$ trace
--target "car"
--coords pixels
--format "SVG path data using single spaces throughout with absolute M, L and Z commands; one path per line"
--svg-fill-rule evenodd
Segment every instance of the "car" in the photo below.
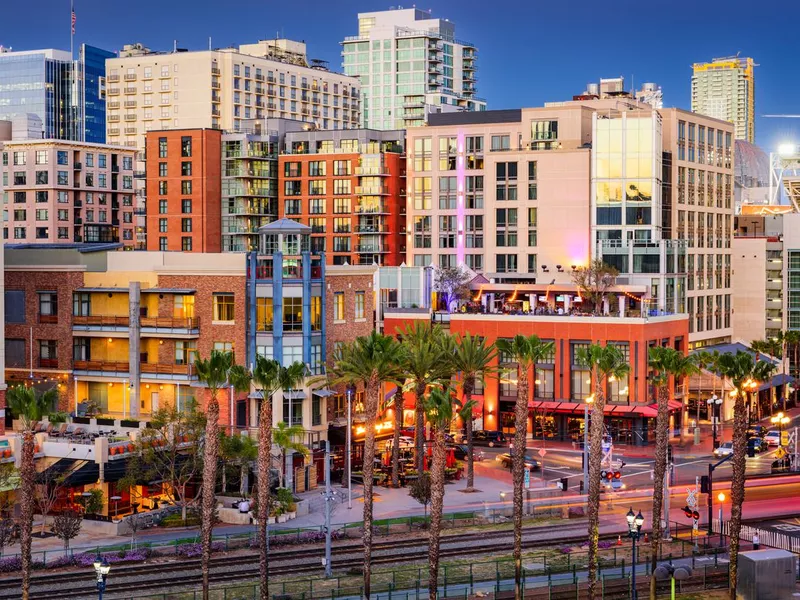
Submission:
M 779 446 L 781 441 L 781 432 L 774 430 L 769 430 L 764 437 L 764 438 L 769 446 Z
M 492 431 L 480 430 L 473 433 L 473 444 L 475 445 L 493 447 L 504 444 L 506 443 L 506 439 L 503 433 L 498 431 Z
M 760 453 L 766 451 L 768 448 L 768 443 L 764 438 L 755 436 L 748 439 L 748 451 L 751 450 L 756 453 Z
M 714 457 L 724 457 L 733 454 L 733 446 L 732 442 L 723 442 L 720 446 L 713 451 Z
M 467 459 L 468 453 L 468 448 L 466 444 L 448 444 L 447 449 L 454 449 L 454 455 L 457 460 L 464 461 Z M 478 462 L 483 459 L 483 454 L 480 450 L 473 448 L 473 459 Z
M 748 437 L 763 437 L 765 432 L 764 426 L 758 425 L 754 425 L 749 427 L 747 433 Z
M 511 468 L 513 463 L 513 459 L 511 453 L 505 453 L 497 456 L 496 461 L 500 462 L 504 468 Z M 524 458 L 525 458 L 525 465 L 527 469 L 531 470 L 535 470 L 539 469 L 539 464 L 536 459 L 526 454 Z
M 776 460 L 771 463 L 771 473 L 774 474 L 788 473 L 792 471 L 792 462 L 790 456 L 786 456 Z

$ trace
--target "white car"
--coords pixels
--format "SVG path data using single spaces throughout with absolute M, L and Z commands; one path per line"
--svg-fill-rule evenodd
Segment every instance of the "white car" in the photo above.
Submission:
M 714 456 L 718 457 L 722 457 L 727 456 L 733 454 L 733 449 L 732 442 L 723 442 L 720 446 L 713 451 Z
M 769 446 L 779 446 L 781 438 L 781 432 L 774 430 L 769 430 L 764 437 Z

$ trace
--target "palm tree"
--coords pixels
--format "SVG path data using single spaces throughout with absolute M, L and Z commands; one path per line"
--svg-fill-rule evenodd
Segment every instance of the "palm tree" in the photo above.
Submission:
M 656 442 L 654 472 L 651 550 L 652 572 L 656 570 L 659 546 L 661 539 L 661 516 L 664 497 L 664 480 L 667 464 L 667 455 L 669 436 L 669 413 L 670 379 L 673 378 L 676 383 L 679 378 L 688 376 L 698 371 L 695 360 L 674 349 L 660 346 L 649 348 L 648 355 L 649 366 L 653 371 L 650 378 L 657 390 Z M 650 599 L 655 600 L 656 594 L 656 577 L 652 576 L 650 582 Z
M 533 368 L 533 378 L 536 380 L 535 365 L 554 350 L 554 342 L 544 342 L 537 335 L 528 336 L 517 335 L 511 339 L 498 339 L 496 343 L 497 350 L 507 358 L 516 362 L 518 366 L 517 399 L 515 405 L 515 430 L 512 454 L 513 506 L 514 530 L 514 547 L 513 554 L 515 565 L 515 598 L 519 600 L 523 597 L 522 582 L 522 531 L 523 491 L 529 394 L 528 373 Z
M 588 454 L 589 465 L 588 480 L 588 535 L 589 539 L 588 562 L 589 598 L 593 600 L 596 596 L 599 531 L 600 477 L 602 458 L 602 444 L 604 429 L 605 386 L 609 378 L 613 377 L 619 380 L 627 376 L 630 369 L 621 350 L 613 345 L 602 346 L 597 344 L 592 344 L 586 347 L 578 349 L 576 357 L 578 364 L 587 367 L 591 370 L 592 388 L 594 397 L 590 423 L 590 446 Z
M 443 335 L 441 327 L 420 321 L 415 321 L 399 333 L 403 346 L 403 364 L 406 380 L 405 387 L 413 391 L 415 396 L 415 464 L 417 472 L 421 474 L 423 470 L 425 424 L 424 417 L 424 396 L 429 386 L 443 384 L 451 377 L 448 363 L 444 358 L 442 350 L 443 346 L 441 339 Z
M 432 462 L 430 471 L 431 475 L 431 500 L 429 542 L 429 598 L 435 600 L 438 596 L 439 550 L 443 507 L 446 454 L 445 432 L 453 417 L 453 400 L 450 388 L 443 389 L 432 389 L 425 401 L 425 410 L 426 416 L 434 431 L 434 438 Z
M 745 497 L 745 477 L 748 422 L 746 404 L 746 396 L 752 381 L 767 381 L 775 369 L 773 364 L 755 358 L 748 352 L 739 351 L 735 354 L 725 353 L 720 356 L 718 367 L 722 376 L 730 379 L 734 388 L 733 447 L 731 490 L 731 513 L 729 531 L 730 541 L 729 554 L 730 558 L 729 569 L 729 580 L 731 599 L 735 600 L 737 579 L 738 559 L 742 513 L 742 507 Z
M 392 487 L 399 487 L 400 455 L 400 440 L 403 421 L 404 405 L 403 389 L 399 386 L 393 395 L 392 404 L 394 421 L 391 462 L 391 469 Z
M 33 387 L 19 385 L 8 390 L 6 399 L 8 408 L 20 421 L 22 433 L 22 452 L 20 466 L 20 495 L 21 517 L 20 546 L 22 578 L 22 599 L 28 600 L 30 592 L 30 578 L 32 570 L 31 557 L 33 516 L 35 497 L 36 471 L 34 461 L 35 446 L 33 428 L 34 423 L 40 420 L 50 412 L 57 398 L 57 390 L 51 389 L 39 394 Z
M 783 341 L 785 346 L 784 359 L 788 362 L 788 366 L 787 370 L 788 374 L 796 379 L 798 376 L 798 360 L 800 360 L 800 331 L 796 330 L 789 330 L 783 333 Z M 797 389 L 795 386 L 795 405 L 797 396 Z M 784 404 L 784 410 L 786 408 Z
M 201 537 L 202 551 L 201 560 L 203 600 L 208 600 L 209 592 L 209 569 L 211 553 L 211 543 L 216 500 L 215 493 L 219 447 L 219 418 L 220 414 L 219 393 L 226 385 L 234 390 L 249 389 L 249 375 L 243 367 L 235 364 L 232 353 L 212 350 L 209 359 L 205 360 L 198 358 L 194 365 L 198 380 L 206 385 L 209 395 L 206 413 L 206 426 L 204 440 L 204 461 L 202 495 Z
M 273 443 L 280 449 L 281 463 L 281 471 L 282 487 L 286 487 L 287 474 L 286 471 L 286 460 L 287 454 L 291 451 L 307 456 L 309 452 L 307 447 L 302 443 L 294 440 L 302 437 L 304 430 L 301 424 L 290 425 L 286 422 L 280 421 L 273 429 Z
M 261 396 L 258 425 L 257 490 L 259 563 L 260 599 L 270 600 L 268 584 L 269 570 L 267 547 L 267 529 L 270 501 L 270 470 L 272 455 L 272 396 L 280 389 L 295 389 L 305 376 L 305 365 L 297 361 L 288 367 L 283 367 L 279 362 L 257 355 L 252 379 Z
M 375 429 L 382 386 L 385 382 L 399 384 L 404 375 L 402 362 L 403 352 L 399 343 L 393 338 L 373 331 L 369 336 L 361 336 L 343 346 L 332 369 L 333 378 L 332 383 L 362 384 L 365 391 L 365 435 L 363 461 L 364 510 L 363 515 L 364 577 L 363 596 L 369 599 L 371 588 L 371 566 L 373 510 L 373 480 L 375 449 Z
M 472 490 L 474 486 L 473 430 L 472 408 L 475 404 L 472 398 L 476 383 L 491 373 L 495 373 L 497 369 L 492 364 L 497 355 L 493 344 L 487 344 L 485 338 L 468 334 L 457 336 L 454 351 L 447 354 L 451 362 L 452 369 L 460 374 L 463 399 L 463 407 L 460 416 L 465 423 L 468 450 L 467 465 L 467 490 Z

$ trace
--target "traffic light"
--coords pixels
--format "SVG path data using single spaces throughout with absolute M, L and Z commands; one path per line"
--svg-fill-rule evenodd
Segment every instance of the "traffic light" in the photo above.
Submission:
M 711 488 L 709 476 L 705 475 L 700 477 L 700 489 L 701 493 L 707 494 L 711 494 Z
M 693 512 L 691 508 L 687 505 L 682 509 L 687 519 L 688 518 L 692 518 L 693 516 Z M 699 514 L 698 517 L 699 519 Z

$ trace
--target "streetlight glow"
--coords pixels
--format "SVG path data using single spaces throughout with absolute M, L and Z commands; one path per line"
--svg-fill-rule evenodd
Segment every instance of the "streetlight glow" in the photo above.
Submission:
M 721 504 L 722 503 L 726 500 L 726 495 L 722 492 L 720 492 L 717 498 Z
M 783 143 L 778 146 L 778 154 L 783 157 L 787 157 L 791 156 L 796 153 L 797 145 L 792 143 Z

